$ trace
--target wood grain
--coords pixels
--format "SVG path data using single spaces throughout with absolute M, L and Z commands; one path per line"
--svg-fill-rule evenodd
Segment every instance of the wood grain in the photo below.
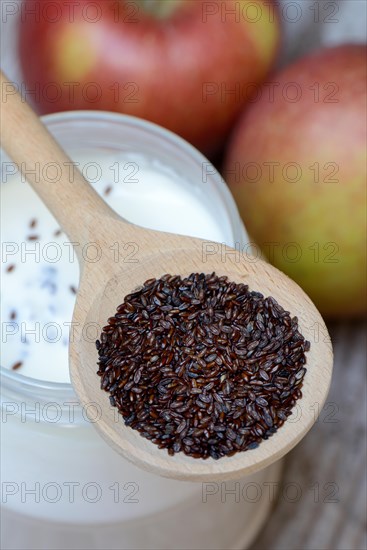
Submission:
M 366 323 L 340 323 L 329 326 L 335 354 L 332 386 L 326 403 L 315 426 L 299 445 L 286 457 L 280 495 L 266 526 L 261 535 L 253 546 L 252 550 L 365 550 L 367 546 L 366 521 L 367 495 L 366 479 L 367 465 L 366 430 L 367 421 L 366 398 Z M 291 483 L 301 488 L 301 497 L 295 502 L 289 502 L 287 495 L 292 499 Z

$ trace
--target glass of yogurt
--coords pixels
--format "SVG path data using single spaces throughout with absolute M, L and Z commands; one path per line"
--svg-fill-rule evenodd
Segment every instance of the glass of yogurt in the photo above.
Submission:
M 81 407 L 70 383 L 68 364 L 68 343 L 79 272 L 74 243 L 59 229 L 57 222 L 11 162 L 3 156 L 1 194 L 1 307 L 2 457 L 2 546 L 9 549 L 52 548 L 189 549 L 244 548 L 256 535 L 274 499 L 279 475 L 279 463 L 250 477 L 226 484 L 185 482 L 165 479 L 139 469 L 111 450 L 92 427 L 98 412 L 91 407 Z M 207 239 L 244 250 L 249 246 L 248 238 L 231 195 L 221 177 L 208 160 L 183 140 L 156 125 L 123 115 L 86 111 L 45 116 L 42 120 L 73 160 L 70 175 L 76 165 L 107 203 L 122 217 L 144 227 Z M 111 254 L 124 252 L 125 260 L 134 262 L 135 243 L 125 242 L 122 234 L 121 241 L 111 244 Z M 51 167 L 35 167 L 49 185 L 57 175 Z M 89 242 L 83 253 L 91 261 L 98 261 L 98 250 Z

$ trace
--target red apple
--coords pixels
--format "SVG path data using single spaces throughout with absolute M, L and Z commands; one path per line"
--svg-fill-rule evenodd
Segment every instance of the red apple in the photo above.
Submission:
M 299 60 L 276 75 L 244 114 L 235 131 L 227 155 L 225 174 L 249 232 L 271 262 L 299 283 L 327 317 L 361 316 L 366 310 L 366 83 L 366 47 L 362 45 L 345 45 L 324 50 Z
M 23 2 L 20 20 L 19 48 L 24 79 L 29 90 L 38 89 L 37 105 L 41 113 L 78 109 L 99 109 L 130 114 L 155 122 L 177 133 L 207 153 L 214 151 L 222 142 L 255 86 L 264 79 L 274 59 L 279 37 L 278 17 L 271 0 L 212 1 L 198 0 L 157 0 L 153 3 L 145 0 L 101 0 L 93 2 L 89 0 L 69 1 L 28 0 Z

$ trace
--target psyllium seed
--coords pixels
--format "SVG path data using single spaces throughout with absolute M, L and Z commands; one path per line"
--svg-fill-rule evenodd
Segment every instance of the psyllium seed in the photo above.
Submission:
M 297 318 L 293 318 L 272 298 L 250 290 L 243 284 L 237 284 L 217 275 L 194 273 L 187 277 L 165 275 L 159 279 L 149 279 L 139 290 L 127 295 L 114 316 L 110 318 L 97 343 L 101 388 L 110 394 L 110 403 L 118 408 L 127 425 L 172 455 L 181 452 L 195 458 L 219 458 L 255 448 L 284 424 L 301 393 L 309 344 L 299 331 Z

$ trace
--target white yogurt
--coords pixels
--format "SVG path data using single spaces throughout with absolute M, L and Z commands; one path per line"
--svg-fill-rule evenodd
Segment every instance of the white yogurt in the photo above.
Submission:
M 18 373 L 46 381 L 69 382 L 68 357 L 68 339 L 79 275 L 78 263 L 71 244 L 65 234 L 60 231 L 57 222 L 27 182 L 23 181 L 20 175 L 10 177 L 1 187 L 1 235 L 2 241 L 1 294 L 2 346 L 1 365 L 7 368 L 17 367 Z M 94 154 L 90 152 L 75 154 L 74 159 L 97 191 L 118 214 L 130 221 L 145 227 L 199 237 L 221 242 L 228 241 L 228 236 L 208 207 L 204 192 L 196 192 L 178 175 L 157 164 L 132 155 L 118 156 Z
M 66 235 L 60 233 L 56 222 L 29 186 L 16 175 L 0 186 L 1 199 L 2 253 L 1 279 L 2 351 L 1 364 L 10 369 L 21 360 L 22 364 L 16 372 L 30 377 L 3 375 L 1 440 L 2 522 L 1 544 L 5 548 L 125 549 L 134 550 L 145 548 L 174 549 L 243 548 L 259 529 L 271 505 L 265 484 L 278 482 L 278 464 L 244 480 L 261 489 L 261 498 L 254 501 L 222 498 L 219 488 L 207 500 L 203 496 L 203 485 L 160 478 L 139 469 L 114 452 L 97 433 L 68 384 L 49 385 L 47 381 L 68 382 L 68 324 L 71 320 L 79 273 L 78 264 Z M 114 209 L 126 219 L 143 226 L 200 237 L 234 246 L 235 240 L 244 245 L 248 240 L 230 196 L 211 165 L 184 144 L 144 123 L 108 114 L 75 113 L 51 116 L 48 123 L 56 138 L 80 165 L 85 176 Z M 127 147 L 144 155 L 129 154 Z

